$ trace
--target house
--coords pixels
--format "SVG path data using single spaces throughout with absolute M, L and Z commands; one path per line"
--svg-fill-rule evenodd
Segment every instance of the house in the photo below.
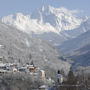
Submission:
M 7 68 L 7 65 L 3 63 L 0 63 L 0 73 L 2 74 L 7 73 L 7 69 L 6 71 Z
M 18 71 L 22 72 L 26 72 L 27 67 L 20 67 L 19 66 Z
M 6 64 L 2 63 L 0 63 L 0 71 L 1 69 L 6 70 L 7 66 Z
M 14 67 L 13 70 L 13 72 L 17 72 L 18 70 L 18 69 Z
M 28 65 L 27 70 L 28 68 L 30 72 L 35 72 L 36 71 L 36 67 L 32 65 Z
M 44 70 L 40 70 L 41 72 L 41 76 L 42 78 L 46 78 L 46 74 Z
M 10 71 L 14 71 L 14 69 L 18 66 L 14 63 L 6 63 L 6 70 Z
M 57 80 L 57 84 L 58 83 L 62 84 L 63 82 L 63 76 L 60 72 L 59 69 L 56 76 Z
M 9 72 L 6 70 L 1 69 L 0 72 L 0 74 L 4 74 Z
M 0 62 L 6 63 L 6 58 L 4 56 L 0 56 Z

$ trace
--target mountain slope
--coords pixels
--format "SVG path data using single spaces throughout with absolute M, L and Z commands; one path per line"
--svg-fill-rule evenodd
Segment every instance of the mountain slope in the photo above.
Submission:
M 75 52 L 68 57 L 71 58 L 76 64 L 76 66 L 85 66 L 83 67 L 88 66 L 90 66 L 90 44 L 88 45 L 87 45 L 81 48 L 74 51 Z
M 6 59 L 6 62 L 19 62 L 20 60 L 21 64 L 30 63 L 33 59 L 33 61 L 37 68 L 38 67 L 47 71 L 47 72 L 51 72 L 49 74 L 54 71 L 58 69 L 64 68 L 63 69 L 66 71 L 68 71 L 70 66 L 70 64 L 59 59 L 60 55 L 56 49 L 49 44 L 45 42 L 40 39 L 33 38 L 26 34 L 18 30 L 4 24 L 0 22 L 0 54 L 1 58 L 3 55 Z
M 89 44 L 90 44 L 89 40 L 90 42 L 90 30 L 88 30 L 88 31 L 73 39 L 67 41 L 63 43 L 63 44 L 58 47 L 57 47 L 60 51 L 61 53 L 65 54 L 70 53 L 70 52 L 83 47 Z
M 73 61 L 72 65 L 73 63 L 73 67 L 78 68 L 78 66 L 82 66 L 87 67 L 85 66 L 90 66 L 90 30 L 82 34 L 76 38 L 65 42 L 60 46 L 58 48 L 60 51 L 62 53 L 68 58 L 72 60 Z

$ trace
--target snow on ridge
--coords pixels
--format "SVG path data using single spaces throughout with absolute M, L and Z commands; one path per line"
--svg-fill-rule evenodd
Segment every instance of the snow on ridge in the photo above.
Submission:
M 22 13 L 18 13 L 17 12 L 16 17 L 17 18 L 13 19 L 14 15 L 12 15 L 6 16 L 2 18 L 2 22 L 7 23 L 5 24 L 11 25 L 27 33 L 33 33 L 31 32 L 38 34 L 42 34 L 44 32 L 48 32 L 46 33 L 51 32 L 59 33 L 54 29 L 53 25 L 52 27 L 49 23 L 44 24 L 39 22 L 35 19 L 31 19 L 30 16 L 31 15 L 26 15 L 25 17 Z
M 80 18 L 76 18 L 78 17 L 73 14 L 75 12 L 79 12 L 76 10 L 69 10 L 65 8 L 61 7 L 63 8 L 55 8 L 51 6 L 45 7 L 43 6 L 42 8 L 36 11 L 30 15 L 25 15 L 21 13 L 17 13 L 16 15 L 11 15 L 5 16 L 2 18 L 2 22 L 6 23 L 7 24 L 15 27 L 23 31 L 23 32 L 30 33 L 41 34 L 45 33 L 52 32 L 59 34 L 61 34 L 59 33 L 63 30 L 69 30 L 77 28 L 82 22 L 83 20 Z
M 27 47 L 28 47 L 32 46 L 30 45 L 30 41 L 28 41 L 28 39 L 25 40 Z
M 83 20 L 82 18 L 78 18 L 76 14 L 74 13 L 79 13 L 79 10 L 69 10 L 63 7 L 59 8 L 55 8 L 51 6 L 46 6 L 48 7 L 43 6 L 42 8 L 38 10 L 31 14 L 32 16 L 31 17 L 41 20 L 39 19 L 43 18 L 43 22 L 46 23 L 47 22 L 51 24 L 53 26 L 55 26 L 53 27 L 57 30 L 55 31 L 61 32 L 63 30 L 69 30 L 77 28 L 81 23 Z

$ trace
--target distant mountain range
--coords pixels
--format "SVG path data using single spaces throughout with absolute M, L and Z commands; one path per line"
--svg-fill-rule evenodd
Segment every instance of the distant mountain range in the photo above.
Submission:
M 88 19 L 87 17 L 82 18 L 77 16 L 78 15 L 76 15 L 78 11 L 74 10 L 66 10 L 68 9 L 61 7 L 63 8 L 55 8 L 51 6 L 44 7 L 44 6 L 41 8 L 36 10 L 32 13 L 28 15 L 23 15 L 22 13 L 18 13 L 15 15 L 10 15 L 2 17 L 2 22 L 6 23 L 7 24 L 15 27 L 21 30 L 22 31 L 27 33 L 36 37 L 39 37 L 45 40 L 47 40 L 51 43 L 56 46 L 60 44 L 64 41 L 69 39 L 73 38 L 72 33 L 68 33 L 68 31 L 70 31 L 74 29 L 79 28 L 80 25 Z
M 60 52 L 67 57 L 67 58 L 72 59 L 73 63 L 73 67 L 76 68 L 81 67 L 79 66 L 85 67 L 89 67 L 86 69 L 90 68 L 90 67 L 87 66 L 90 66 L 90 30 L 86 32 L 75 38 L 71 40 L 66 41 L 61 45 L 57 47 Z M 90 69 L 89 72 L 90 74 Z
M 90 59 L 89 55 L 90 51 L 89 52 L 90 46 L 90 18 L 86 16 L 84 17 L 78 15 L 79 11 L 75 10 L 69 10 L 65 8 L 55 8 L 51 6 L 44 7 L 44 6 L 41 8 L 36 10 L 30 14 L 29 15 L 25 15 L 21 13 L 18 13 L 14 15 L 10 15 L 2 17 L 2 22 L 9 25 L 21 30 L 21 31 L 25 32 L 31 36 L 33 37 L 40 38 L 52 44 L 52 45 L 57 47 L 57 48 L 60 52 L 61 53 L 72 60 L 74 62 L 73 65 L 73 66 L 77 67 L 78 66 L 89 66 L 90 64 Z

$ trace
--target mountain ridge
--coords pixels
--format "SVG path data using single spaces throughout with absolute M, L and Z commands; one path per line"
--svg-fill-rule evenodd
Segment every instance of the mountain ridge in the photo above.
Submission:
M 82 23 L 87 19 L 86 16 L 83 20 L 82 18 L 77 16 L 75 13 L 79 12 L 76 10 L 69 10 L 65 8 L 55 8 L 51 6 L 46 6 L 48 7 L 43 7 L 34 11 L 33 13 L 26 15 L 21 14 L 23 13 L 18 13 L 15 15 L 11 14 L 13 15 L 7 15 L 9 16 L 2 17 L 2 22 L 3 22 L 9 25 L 19 29 L 22 31 L 27 33 L 31 35 L 33 34 L 34 36 L 38 37 L 40 36 L 41 38 L 44 34 L 44 40 L 47 40 L 46 38 L 49 37 L 51 37 L 47 39 L 49 40 L 47 41 L 51 43 L 54 45 L 58 44 L 56 45 L 58 45 L 62 43 L 62 42 L 71 38 L 74 38 L 71 35 L 66 32 L 67 31 L 72 31 L 70 30 L 78 28 L 81 24 Z M 54 40 L 54 37 L 59 38 L 60 40 L 57 39 L 57 41 Z M 53 41 L 53 43 L 51 42 L 49 41 Z M 65 31 L 65 33 L 62 32 Z M 57 33 L 57 37 L 56 36 Z M 50 34 L 52 35 L 49 35 Z

